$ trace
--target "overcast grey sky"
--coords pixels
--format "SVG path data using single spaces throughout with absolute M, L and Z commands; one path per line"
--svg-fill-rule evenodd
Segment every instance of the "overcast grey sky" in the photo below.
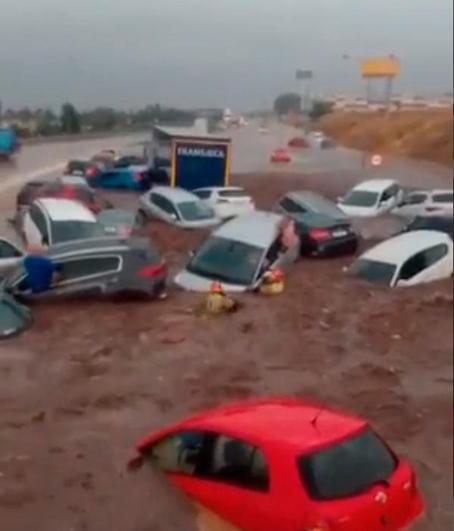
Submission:
M 154 102 L 179 106 L 224 106 L 256 108 L 270 103 L 279 91 L 295 88 L 294 73 L 296 68 L 313 68 L 316 74 L 316 87 L 323 92 L 358 91 L 361 86 L 357 63 L 360 57 L 393 53 L 402 59 L 403 73 L 397 86 L 401 91 L 424 92 L 448 91 L 452 85 L 453 36 L 452 31 L 452 0 L 73 0 L 0 0 L 0 96 L 6 106 L 30 105 L 35 106 L 58 105 L 66 99 L 84 108 L 102 104 L 131 108 Z M 352 61 L 341 60 L 344 53 L 351 54 Z

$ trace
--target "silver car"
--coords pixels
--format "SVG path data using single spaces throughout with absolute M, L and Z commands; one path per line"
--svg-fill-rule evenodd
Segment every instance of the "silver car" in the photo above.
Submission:
M 210 228 L 219 224 L 220 220 L 215 214 L 214 210 L 208 206 L 198 197 L 194 194 L 183 189 L 163 186 L 157 186 L 140 197 L 137 218 L 138 225 L 145 225 L 150 219 L 157 219 L 176 226 L 187 229 Z
M 271 267 L 277 266 L 282 267 L 296 260 L 300 249 L 286 249 L 281 242 L 279 226 L 284 218 L 278 214 L 258 211 L 247 215 L 238 217 L 226 223 L 213 232 L 192 257 L 185 269 L 176 276 L 175 283 L 184 289 L 201 292 L 209 291 L 212 281 L 220 281 L 226 291 L 235 292 L 242 292 L 255 289 L 259 286 L 265 272 Z

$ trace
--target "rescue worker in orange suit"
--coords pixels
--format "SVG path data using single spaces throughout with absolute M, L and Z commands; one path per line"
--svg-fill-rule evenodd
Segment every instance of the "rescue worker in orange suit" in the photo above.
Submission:
M 233 313 L 239 309 L 239 303 L 227 295 L 224 290 L 220 282 L 215 281 L 211 285 L 210 291 L 206 299 L 206 309 L 208 313 L 212 314 L 217 315 L 225 313 Z
M 285 288 L 285 278 L 284 274 L 282 270 L 275 268 L 271 268 L 263 275 L 263 279 L 259 289 L 259 293 L 266 295 L 277 295 L 282 294 Z

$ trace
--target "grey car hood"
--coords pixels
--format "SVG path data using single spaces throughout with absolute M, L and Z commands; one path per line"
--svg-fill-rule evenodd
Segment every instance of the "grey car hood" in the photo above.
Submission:
M 209 292 L 213 279 L 197 275 L 184 269 L 175 278 L 175 283 L 182 288 L 189 291 L 204 292 Z M 234 292 L 239 293 L 247 291 L 252 287 L 242 285 L 230 284 L 222 282 L 222 286 L 226 292 Z

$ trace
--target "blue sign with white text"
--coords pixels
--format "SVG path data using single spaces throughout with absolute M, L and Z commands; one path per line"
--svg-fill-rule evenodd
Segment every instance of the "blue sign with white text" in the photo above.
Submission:
M 184 141 L 176 140 L 174 145 L 173 176 L 173 185 L 179 187 L 189 190 L 205 187 L 222 186 L 226 185 L 229 177 L 230 161 L 230 144 L 228 141 L 224 142 L 207 142 Z

